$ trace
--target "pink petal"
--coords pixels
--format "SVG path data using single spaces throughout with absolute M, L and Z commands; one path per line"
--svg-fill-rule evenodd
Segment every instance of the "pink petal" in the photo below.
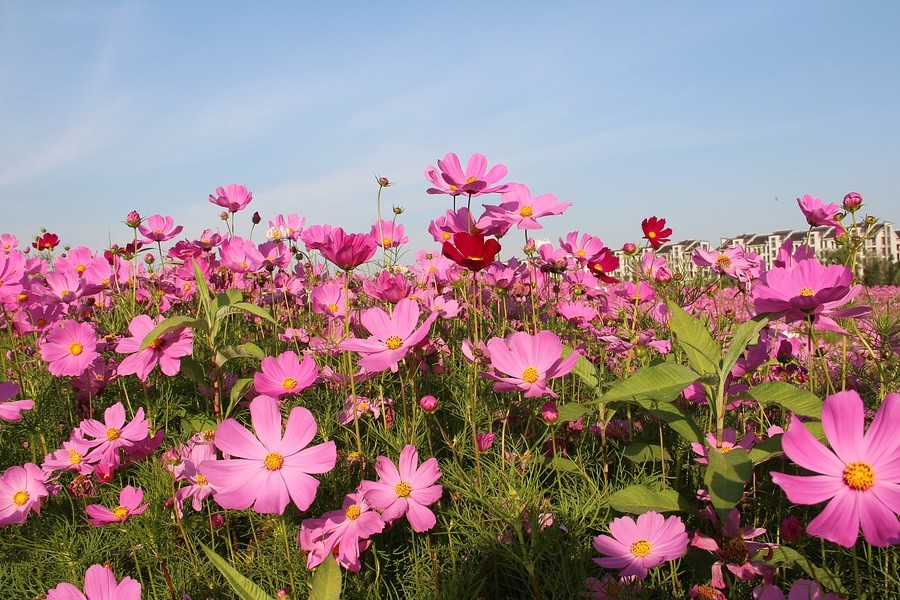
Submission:
M 421 533 L 432 529 L 436 523 L 436 517 L 432 511 L 416 502 L 408 502 L 408 508 L 406 512 L 406 517 L 414 531 Z
M 250 404 L 251 419 L 256 435 L 264 447 L 271 452 L 280 451 L 282 444 L 282 417 L 277 400 L 268 396 L 261 395 L 256 397 Z
M 845 466 L 837 456 L 814 437 L 803 425 L 796 415 L 792 415 L 790 429 L 782 435 L 782 445 L 786 455 L 794 462 L 800 466 L 812 471 L 838 477 L 842 477 Z
M 864 424 L 863 403 L 857 392 L 851 390 L 830 395 L 825 399 L 822 415 L 822 424 L 827 438 L 836 455 L 846 464 L 860 460 L 863 455 Z
M 227 419 L 218 426 L 214 440 L 215 446 L 224 453 L 236 457 L 262 459 L 268 454 L 268 450 L 263 446 L 259 439 L 255 436 L 245 427 L 233 419 Z
M 900 468 L 900 461 L 897 460 L 898 450 L 900 450 L 900 435 L 897 435 L 896 425 L 900 422 L 900 393 L 891 393 L 886 395 L 867 431 L 864 440 L 865 451 L 862 457 L 864 461 L 869 463 L 876 467 L 885 463 L 892 463 Z M 876 473 L 881 474 L 881 469 L 876 469 Z
M 831 541 L 846 548 L 850 548 L 855 544 L 859 534 L 859 527 L 860 523 L 856 492 L 846 487 L 841 491 L 828 504 L 822 512 L 809 523 L 806 530 L 808 534 Z
M 841 477 L 836 477 L 828 475 L 808 476 L 797 476 L 774 472 L 771 473 L 773 482 L 782 488 L 790 501 L 799 504 L 817 504 L 833 497 L 846 488 Z
M 896 513 L 882 502 L 869 490 L 865 492 L 858 492 L 859 517 L 865 539 L 870 545 L 884 547 L 900 543 L 900 524 Z
M 312 415 L 309 410 L 303 407 L 295 407 L 290 412 L 284 434 L 283 442 L 281 445 L 281 451 L 288 456 L 304 448 L 310 443 L 317 433 L 317 425 Z

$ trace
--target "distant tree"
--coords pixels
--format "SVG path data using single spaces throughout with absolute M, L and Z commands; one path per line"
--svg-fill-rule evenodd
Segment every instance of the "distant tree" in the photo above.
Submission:
M 862 283 L 868 286 L 883 285 L 900 285 L 900 262 L 896 262 L 881 258 L 872 256 L 868 256 L 862 260 Z

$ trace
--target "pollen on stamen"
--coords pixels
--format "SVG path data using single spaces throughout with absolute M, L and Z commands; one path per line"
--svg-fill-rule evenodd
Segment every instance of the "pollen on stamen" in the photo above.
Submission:
M 631 553 L 635 556 L 641 558 L 649 555 L 652 551 L 652 547 L 648 540 L 639 540 L 631 544 Z
M 106 436 L 109 441 L 114 441 L 120 438 L 121 436 L 120 430 L 117 428 L 109 428 L 106 432 Z
M 354 520 L 358 519 L 362 512 L 360 508 L 357 504 L 352 504 L 345 510 L 345 515 L 347 519 Z
M 396 485 L 394 490 L 398 497 L 406 498 L 410 496 L 412 489 L 409 483 L 405 482 L 401 482 Z
M 875 474 L 873 468 L 868 463 L 862 462 L 855 462 L 848 465 L 843 472 L 843 480 L 846 485 L 852 489 L 858 491 L 865 491 L 873 486 L 875 478 Z
M 815 293 L 813 289 L 808 287 L 802 287 L 800 291 L 800 295 L 806 297 L 811 297 L 815 295 Z
M 116 519 L 123 520 L 127 517 L 129 513 L 129 509 L 124 506 L 117 506 L 112 512 Z
M 478 178 L 474 176 L 467 177 L 466 184 L 471 184 L 476 182 L 477 180 L 478 182 Z
M 74 342 L 70 345 L 69 350 L 71 355 L 76 356 L 80 355 L 83 351 L 83 345 L 78 342 Z
M 13 504 L 17 506 L 23 506 L 30 500 L 30 495 L 26 490 L 22 490 L 17 492 L 13 495 L 12 500 Z
M 70 449 L 68 450 L 69 456 L 69 464 L 76 465 L 81 463 L 83 459 L 83 456 L 75 450 Z
M 386 347 L 390 350 L 396 350 L 402 346 L 402 341 L 399 337 L 395 336 L 389 336 L 385 341 Z
M 536 382 L 539 378 L 539 373 L 537 369 L 533 366 L 529 366 L 525 368 L 521 377 L 523 381 L 527 383 L 532 384 Z
M 519 215 L 524 218 L 531 217 L 533 214 L 533 210 L 531 206 L 521 206 L 519 209 Z
M 274 452 L 267 455 L 264 460 L 264 464 L 267 469 L 271 471 L 275 471 L 282 468 L 284 462 L 284 458 L 280 455 Z
M 296 388 L 298 384 L 297 380 L 291 377 L 283 379 L 282 386 L 284 390 L 288 391 L 292 390 Z

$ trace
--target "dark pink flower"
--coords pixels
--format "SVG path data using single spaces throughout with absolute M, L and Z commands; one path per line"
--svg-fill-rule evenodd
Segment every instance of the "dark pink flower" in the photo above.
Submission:
M 334 554 L 339 564 L 353 572 L 358 572 L 361 566 L 359 560 L 360 551 L 369 545 L 368 539 L 383 530 L 385 523 L 381 516 L 374 510 L 360 490 L 345 496 L 341 509 L 324 513 L 321 517 L 304 520 L 298 535 L 298 543 L 307 553 L 307 568 L 312 569 L 319 565 L 330 554 Z
M 840 208 L 836 203 L 824 204 L 821 199 L 813 197 L 807 194 L 802 197 L 797 199 L 798 204 L 807 221 L 810 226 L 835 226 L 839 225 L 836 215 L 840 212 Z
M 320 253 L 328 260 L 341 269 L 349 271 L 366 262 L 375 254 L 377 246 L 375 241 L 371 236 L 364 234 L 347 234 L 342 228 L 338 227 L 330 231 L 319 249 Z
M 431 166 L 425 168 L 425 175 L 434 187 L 427 189 L 427 193 L 432 194 L 466 195 L 475 196 L 506 191 L 507 184 L 494 185 L 507 175 L 507 167 L 501 164 L 496 165 L 488 171 L 486 156 L 477 153 L 472 155 L 468 161 L 465 171 L 463 171 L 458 157 L 455 153 L 448 152 L 443 160 L 437 160 L 438 170 Z
M 304 356 L 302 363 L 294 351 L 286 351 L 276 358 L 269 356 L 262 360 L 260 372 L 254 374 L 254 388 L 258 393 L 280 399 L 286 396 L 293 396 L 314 385 L 318 377 L 318 370 L 315 360 L 309 356 Z
M 147 218 L 139 225 L 138 230 L 144 237 L 143 241 L 148 243 L 157 242 L 162 242 L 170 240 L 177 236 L 183 229 L 182 225 L 175 226 L 173 217 L 156 214 Z

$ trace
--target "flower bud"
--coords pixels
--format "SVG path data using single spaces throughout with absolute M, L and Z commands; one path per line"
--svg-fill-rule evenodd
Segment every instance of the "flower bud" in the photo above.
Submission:
M 866 225 L 873 225 L 877 224 L 878 220 L 877 217 L 872 216 L 870 215 L 871 216 L 866 216 L 865 221 Z
M 844 196 L 843 201 L 843 206 L 844 210 L 852 213 L 857 211 L 862 205 L 863 201 L 861 194 L 855 192 L 851 192 Z
M 140 214 L 136 211 L 132 210 L 127 214 L 125 222 L 128 227 L 135 229 L 139 227 L 141 223 L 141 218 Z
M 380 187 L 388 187 L 392 184 L 391 183 L 387 177 L 381 176 L 382 177 L 377 177 L 376 179 Z
M 220 529 L 225 523 L 224 517 L 218 513 L 213 513 L 209 518 L 208 522 L 211 529 L 216 530 Z
M 229 212 L 227 211 L 222 211 L 220 214 L 220 220 L 224 221 L 228 221 L 229 217 Z
M 145 254 L 144 258 L 144 262 L 149 265 L 153 264 L 154 263 L 156 259 L 155 258 L 152 254 Z
M 523 249 L 524 253 L 529 256 L 533 254 L 537 251 L 535 243 L 533 238 L 527 239 L 527 241 Z
M 427 395 L 420 398 L 420 408 L 427 413 L 433 413 L 438 407 L 438 400 L 435 396 Z
M 639 248 L 633 242 L 628 242 L 623 245 L 622 251 L 627 255 L 632 256 L 636 254 Z
M 393 213 L 396 215 L 400 215 L 404 212 L 404 208 L 400 206 L 393 206 Z
M 492 446 L 494 442 L 495 436 L 493 433 L 488 432 L 484 433 L 476 433 L 476 441 L 479 452 L 485 452 L 489 450 Z
M 795 516 L 789 513 L 781 522 L 780 528 L 782 537 L 786 542 L 791 543 L 799 539 L 805 533 L 805 528 L 802 522 Z
M 557 422 L 559 418 L 559 413 L 555 402 L 547 401 L 543 406 L 541 410 L 541 417 L 545 424 L 550 425 Z
M 251 218 L 251 221 L 253 225 L 258 225 L 261 221 L 261 217 L 258 211 L 257 211 L 255 212 L 254 212 Z

